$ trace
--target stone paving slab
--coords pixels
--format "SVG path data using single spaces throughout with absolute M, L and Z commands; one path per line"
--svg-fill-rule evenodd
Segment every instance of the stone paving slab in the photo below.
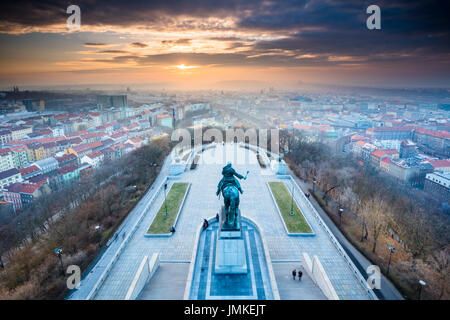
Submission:
M 315 284 L 302 267 L 300 263 L 284 262 L 286 263 L 273 263 L 273 267 L 279 290 L 281 300 L 326 300 L 327 298 L 316 284 Z M 292 269 L 301 270 L 303 274 L 300 282 L 297 277 L 293 280 L 292 273 Z

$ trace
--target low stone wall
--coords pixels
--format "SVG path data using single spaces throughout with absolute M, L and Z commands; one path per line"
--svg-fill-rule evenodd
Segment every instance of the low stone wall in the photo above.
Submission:
M 144 257 L 139 267 L 129 288 L 126 295 L 124 300 L 134 300 L 138 297 L 142 290 L 155 273 L 159 266 L 160 262 L 158 253 L 154 253 L 149 261 L 148 256 Z
M 326 273 L 320 261 L 315 254 L 312 261 L 307 253 L 303 251 L 302 255 L 303 259 L 302 264 L 304 268 L 308 274 L 311 278 L 322 291 L 329 300 L 340 300 Z

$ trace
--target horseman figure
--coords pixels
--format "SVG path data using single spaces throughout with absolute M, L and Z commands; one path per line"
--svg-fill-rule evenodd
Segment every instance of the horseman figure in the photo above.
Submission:
M 225 229 L 239 229 L 238 215 L 239 197 L 239 191 L 242 195 L 243 191 L 239 182 L 235 177 L 239 179 L 247 179 L 248 170 L 245 177 L 235 171 L 232 167 L 231 162 L 228 162 L 226 166 L 223 168 L 222 173 L 223 177 L 219 183 L 216 194 L 218 197 L 221 191 L 224 199 L 225 219 L 222 228 Z

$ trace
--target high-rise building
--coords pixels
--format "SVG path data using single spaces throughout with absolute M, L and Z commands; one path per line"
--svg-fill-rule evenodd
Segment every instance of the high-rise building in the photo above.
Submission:
M 105 108 L 112 107 L 119 108 L 123 108 L 127 107 L 127 95 L 98 95 L 97 98 L 97 105 L 100 110 L 102 110 Z

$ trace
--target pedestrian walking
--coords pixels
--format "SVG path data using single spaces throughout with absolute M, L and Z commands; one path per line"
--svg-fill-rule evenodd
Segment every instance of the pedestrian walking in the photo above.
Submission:
M 302 272 L 300 269 L 298 272 L 298 278 L 300 282 L 302 277 Z
M 297 273 L 295 268 L 292 272 L 293 278 L 294 281 Z

